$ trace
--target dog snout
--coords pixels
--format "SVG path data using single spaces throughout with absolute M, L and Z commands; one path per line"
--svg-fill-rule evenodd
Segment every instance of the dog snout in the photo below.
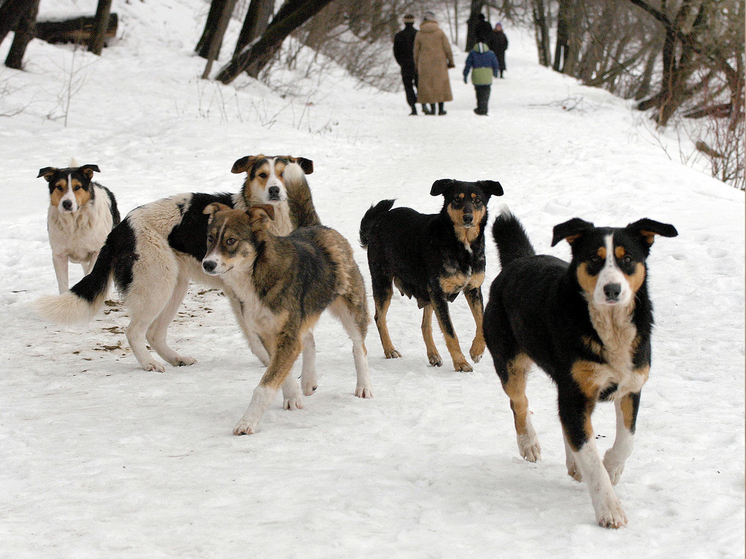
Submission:
M 474 220 L 473 214 L 469 213 L 464 213 L 463 216 L 463 221 L 464 225 L 472 225 Z
M 205 272 L 209 274 L 213 274 L 215 271 L 217 267 L 217 263 L 215 261 L 211 260 L 204 260 L 202 264 L 202 266 Z
M 617 283 L 611 283 L 605 285 L 603 289 L 606 300 L 610 302 L 619 300 L 622 290 L 621 284 Z
M 273 200 L 279 200 L 280 196 L 280 188 L 277 186 L 272 186 L 268 188 L 268 194 L 270 199 Z
M 65 211 L 71 211 L 73 206 L 71 200 L 65 200 L 62 202 L 62 206 Z

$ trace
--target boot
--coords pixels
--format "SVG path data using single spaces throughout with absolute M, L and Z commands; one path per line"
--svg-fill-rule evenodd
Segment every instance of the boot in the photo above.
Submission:
M 431 115 L 433 113 L 428 108 L 426 104 L 423 103 L 422 106 L 422 110 L 423 114 L 427 115 Z
M 438 106 L 438 115 L 446 115 L 447 113 L 447 112 L 444 108 L 444 103 L 439 103 Z
M 417 116 L 418 113 L 417 112 L 416 105 L 411 105 L 411 109 L 410 116 Z

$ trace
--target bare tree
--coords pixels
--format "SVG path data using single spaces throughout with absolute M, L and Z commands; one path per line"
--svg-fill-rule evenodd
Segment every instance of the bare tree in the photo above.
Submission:
M 97 55 L 100 55 L 103 49 L 106 31 L 109 27 L 109 19 L 111 11 L 111 0 L 100 0 L 98 1 L 94 27 L 88 48 L 89 51 Z
M 258 37 L 262 35 L 267 28 L 274 9 L 274 0 L 251 0 L 250 4 L 241 29 L 234 52 L 235 57 L 241 52 L 253 41 Z
M 268 64 L 280 48 L 285 38 L 292 32 L 326 6 L 332 0 L 287 0 L 277 13 L 263 35 L 249 47 L 234 57 L 228 65 L 221 69 L 217 79 L 226 84 L 232 82 L 241 72 L 246 71 L 249 76 L 256 78 L 261 70 Z
M 15 31 L 14 38 L 4 64 L 9 68 L 22 69 L 22 62 L 26 48 L 30 41 L 34 38 L 36 18 L 38 13 L 39 0 L 35 0 L 26 13 L 21 18 L 16 26 Z
M 0 42 L 1 44 L 9 32 L 16 28 L 19 22 L 33 7 L 37 0 L 0 0 Z

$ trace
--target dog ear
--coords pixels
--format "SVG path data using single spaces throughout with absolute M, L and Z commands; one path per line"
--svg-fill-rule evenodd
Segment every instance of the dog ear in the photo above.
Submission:
M 58 168 L 48 167 L 46 167 L 39 170 L 39 175 L 38 173 L 37 178 L 39 178 L 43 176 L 46 181 L 49 182 L 56 171 L 58 171 Z
M 644 218 L 629 224 L 626 228 L 631 234 L 642 236 L 649 246 L 653 244 L 655 235 L 660 235 L 666 237 L 676 237 L 679 233 L 673 225 L 663 223 L 646 218 Z
M 566 222 L 556 225 L 553 230 L 553 237 L 551 246 L 555 246 L 559 242 L 564 239 L 571 245 L 580 237 L 585 233 L 595 228 L 594 224 L 583 220 L 579 218 L 574 218 Z
M 87 176 L 89 180 L 92 179 L 94 172 L 101 172 L 98 166 L 94 164 L 87 164 L 80 167 L 79 166 L 79 170 Z
M 502 196 L 504 193 L 503 189 L 500 183 L 496 181 L 486 180 L 477 181 L 477 185 L 485 192 L 490 195 L 498 196 Z
M 212 223 L 214 217 L 217 212 L 222 211 L 230 210 L 231 208 L 225 204 L 219 203 L 211 203 L 203 209 L 203 214 L 208 215 L 208 225 Z
M 450 187 L 454 185 L 457 181 L 450 179 L 440 179 L 435 181 L 432 185 L 430 195 L 433 196 L 437 196 L 441 195 Z
M 269 222 L 274 219 L 274 207 L 270 205 L 255 205 L 249 207 L 246 211 L 250 219 L 250 229 L 255 234 L 267 232 L 269 228 Z M 264 240 L 264 237 L 257 235 L 257 240 Z
M 299 165 L 303 171 L 307 175 L 312 174 L 314 169 L 312 160 L 302 157 L 298 157 L 288 156 L 289 160 Z
M 237 174 L 247 171 L 256 160 L 259 156 L 245 156 L 235 161 L 231 170 L 232 173 Z

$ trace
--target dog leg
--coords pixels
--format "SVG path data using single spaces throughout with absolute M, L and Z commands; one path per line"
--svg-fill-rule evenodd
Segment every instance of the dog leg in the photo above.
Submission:
M 231 308 L 252 352 L 266 368 L 269 365 L 270 359 L 269 353 L 257 333 L 248 325 L 243 313 L 242 305 L 237 297 L 233 293 L 228 286 L 224 286 L 224 290 L 230 303 Z
M 339 318 L 345 330 L 353 342 L 353 355 L 356 373 L 356 385 L 355 396 L 362 398 L 373 398 L 372 389 L 367 358 L 367 350 L 365 346 L 365 338 L 367 331 L 368 315 L 364 297 L 354 297 L 349 297 L 338 298 L 330 307 L 330 311 Z M 360 283 L 360 290 L 364 289 L 361 278 Z
M 535 462 L 541 458 L 541 450 L 537 435 L 531 423 L 529 405 L 526 395 L 526 378 L 531 362 L 525 355 L 519 354 L 508 362 L 502 375 L 498 372 L 501 379 L 508 378 L 502 384 L 504 390 L 510 399 L 510 403 L 513 414 L 519 451 L 522 457 L 528 461 Z
M 591 415 L 595 402 L 581 395 L 573 394 L 564 396 L 560 393 L 559 402 L 559 413 L 565 436 L 573 459 L 582 478 L 585 482 L 589 490 L 597 521 L 600 526 L 608 528 L 618 528 L 627 524 L 627 518 L 613 489 L 610 477 L 600 458 L 596 445 L 591 419 Z
M 68 257 L 64 254 L 53 254 L 53 264 L 58 285 L 59 293 L 65 293 L 68 289 Z
M 272 354 L 270 364 L 253 394 L 252 399 L 246 411 L 233 430 L 234 435 L 254 434 L 262 417 L 278 390 L 282 386 L 301 350 L 301 344 L 298 338 L 298 332 L 285 332 L 278 336 L 276 347 Z
M 296 380 L 292 374 L 288 374 L 282 386 L 283 400 L 283 407 L 287 410 L 298 410 L 303 408 L 303 402 L 300 389 Z
M 379 290 L 374 287 L 375 313 L 374 318 L 379 334 L 386 358 L 400 358 L 401 354 L 395 349 L 391 340 L 387 326 L 386 316 L 391 302 L 393 291 L 389 284 L 386 290 Z
M 476 324 L 476 333 L 470 351 L 470 356 L 475 363 L 480 361 L 484 353 L 486 346 L 483 333 L 483 317 L 484 305 L 480 286 L 475 288 L 466 290 L 464 293 Z
M 423 337 L 426 347 L 429 363 L 434 366 L 442 367 L 442 360 L 435 345 L 432 333 L 432 319 L 433 309 L 431 304 L 428 304 L 423 307 L 423 317 L 421 327 Z
M 132 319 L 126 330 L 126 337 L 135 357 L 142 368 L 147 371 L 165 372 L 164 366 L 153 359 L 146 345 L 146 332 L 154 317 L 150 314 L 145 315 L 137 314 Z
M 311 395 L 316 391 L 318 387 L 315 363 L 316 351 L 315 341 L 312 330 L 309 330 L 306 334 L 303 341 L 301 381 L 301 387 L 304 395 Z
M 187 292 L 189 285 L 189 278 L 185 274 L 180 273 L 177 279 L 174 289 L 168 302 L 156 319 L 149 327 L 146 333 L 146 338 L 151 347 L 166 361 L 174 366 L 187 366 L 196 363 L 196 360 L 187 356 L 182 356 L 170 347 L 167 342 L 167 334 L 168 328 L 175 316 Z
M 97 251 L 92 253 L 88 261 L 82 264 L 83 269 L 85 275 L 89 275 L 95 265 L 97 259 L 99 255 L 99 251 Z
M 568 440 L 566 435 L 563 430 L 563 437 L 565 449 L 566 457 L 566 463 L 567 471 L 568 475 L 578 482 L 582 482 L 582 476 L 575 460 L 574 452 Z
M 609 475 L 612 484 L 615 485 L 619 480 L 622 474 L 626 460 L 631 455 L 637 415 L 639 409 L 640 393 L 629 393 L 620 398 L 615 399 L 616 421 L 616 435 L 614 444 L 605 454 L 603 463 Z
M 455 371 L 469 372 L 473 370 L 461 351 L 459 341 L 452 324 L 449 313 L 447 301 L 441 296 L 431 292 L 431 301 L 442 332 L 445 338 L 447 348 L 452 358 Z

